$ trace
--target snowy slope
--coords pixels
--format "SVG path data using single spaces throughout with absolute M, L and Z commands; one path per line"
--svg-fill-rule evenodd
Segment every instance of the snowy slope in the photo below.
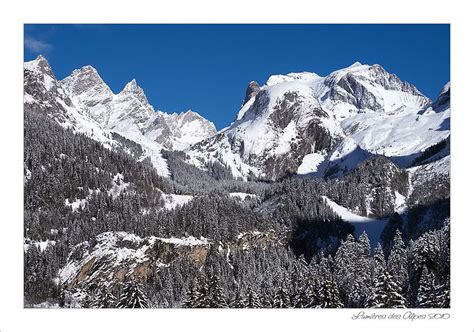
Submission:
M 374 248 L 379 240 L 382 232 L 388 221 L 387 219 L 376 219 L 365 217 L 360 216 L 353 213 L 346 208 L 339 205 L 325 196 L 323 196 L 328 206 L 345 221 L 351 223 L 355 228 L 354 235 L 357 237 L 365 231 L 370 239 L 372 248 Z

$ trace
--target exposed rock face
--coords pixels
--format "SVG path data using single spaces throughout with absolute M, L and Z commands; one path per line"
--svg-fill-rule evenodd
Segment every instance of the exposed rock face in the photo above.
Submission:
M 78 291 L 82 289 L 90 289 L 99 284 L 114 287 L 125 281 L 133 280 L 146 283 L 154 272 L 165 269 L 171 264 L 178 261 L 185 261 L 198 270 L 204 265 L 212 250 L 217 254 L 234 254 L 239 251 L 246 250 L 252 247 L 259 247 L 264 248 L 275 245 L 281 245 L 286 239 L 279 239 L 276 233 L 249 232 L 240 235 L 233 241 L 229 243 L 213 243 L 204 238 L 198 239 L 193 237 L 181 238 L 161 238 L 151 237 L 141 238 L 135 235 L 123 232 L 105 232 L 96 237 L 97 243 L 93 247 L 87 242 L 76 245 L 68 257 L 67 263 L 60 271 L 59 275 L 61 284 L 69 290 Z M 224 246 L 229 251 L 225 253 L 221 250 Z
M 363 84 L 359 83 L 355 76 L 353 74 L 349 73 L 339 80 L 337 84 L 339 88 L 340 87 L 344 90 L 345 94 L 341 94 L 338 89 L 330 89 L 330 98 L 334 100 L 339 100 L 351 104 L 359 109 L 369 109 L 375 111 L 381 110 L 383 106 L 377 102 L 376 98 Z
M 263 233 L 261 232 L 250 232 L 248 233 L 240 234 L 237 238 L 235 242 L 231 243 L 229 246 L 230 250 L 234 253 L 238 251 L 245 250 L 249 249 L 251 247 L 255 247 L 266 248 L 270 246 L 278 245 L 284 243 L 285 243 L 286 239 L 279 238 L 276 233 L 272 232 Z
M 420 109 L 429 104 L 430 100 L 424 96 L 410 83 L 401 81 L 396 75 L 389 73 L 379 65 L 366 66 L 356 63 L 348 68 L 337 71 L 329 75 L 325 79 L 325 85 L 330 88 L 327 93 L 323 96 L 322 100 L 340 101 L 354 106 L 356 110 L 367 110 L 379 112 L 383 111 L 387 112 L 400 107 L 414 107 Z M 388 100 L 394 101 L 389 105 Z
M 342 132 L 334 120 L 322 108 L 309 87 L 302 86 L 298 81 L 285 81 L 283 90 L 279 83 L 262 88 L 244 107 L 249 107 L 244 112 L 240 112 L 237 121 L 219 135 L 204 141 L 187 151 L 192 156 L 205 160 L 209 159 L 223 163 L 230 166 L 235 176 L 245 176 L 249 174 L 253 174 L 270 179 L 276 179 L 295 173 L 305 154 L 320 151 L 328 151 L 337 142 Z M 271 80 L 277 82 L 279 77 Z
M 253 81 L 249 83 L 249 84 L 246 91 L 244 100 L 242 104 L 243 105 L 245 105 L 249 100 L 257 95 L 260 90 L 260 87 L 258 83 L 254 81 Z
M 60 282 L 69 289 L 85 287 L 89 287 L 94 284 L 117 284 L 122 281 L 131 279 L 145 281 L 150 277 L 154 270 L 163 269 L 175 260 L 186 260 L 197 268 L 201 267 L 206 260 L 212 244 L 205 239 L 197 239 L 192 237 L 184 238 L 161 238 L 151 237 L 143 238 L 124 232 L 108 232 L 100 234 L 97 238 L 97 244 L 93 247 L 87 242 L 77 245 L 69 255 L 67 264 L 60 272 Z
M 437 99 L 433 104 L 432 107 L 436 112 L 443 111 L 450 107 L 450 82 L 448 82 L 443 88 L 439 95 Z
M 58 122 L 63 123 L 74 121 L 73 117 L 68 113 L 67 108 L 72 106 L 72 102 L 66 95 L 60 84 L 57 81 L 47 60 L 43 56 L 39 56 L 36 60 L 26 63 L 24 69 L 24 104 L 25 110 L 33 110 L 46 113 L 52 117 L 56 118 Z
M 82 101 L 85 106 L 92 107 L 98 104 L 106 104 L 112 100 L 113 96 L 112 92 L 99 75 L 95 68 L 89 65 L 73 71 L 72 74 L 60 82 L 66 92 L 71 95 Z
M 169 115 L 156 115 L 152 122 L 144 129 L 145 135 L 151 137 L 157 142 L 163 145 L 167 150 L 182 150 L 187 148 L 191 145 L 199 142 L 215 135 L 217 131 L 213 123 L 208 121 L 197 113 L 187 110 L 189 111 L 178 114 L 174 113 Z
M 113 99 L 113 94 L 109 87 L 105 83 L 99 75 L 97 71 L 91 66 L 85 66 L 80 69 L 73 71 L 71 75 L 59 82 L 67 94 L 73 101 L 76 105 L 88 111 L 92 118 L 100 123 L 106 122 L 111 111 L 111 103 Z

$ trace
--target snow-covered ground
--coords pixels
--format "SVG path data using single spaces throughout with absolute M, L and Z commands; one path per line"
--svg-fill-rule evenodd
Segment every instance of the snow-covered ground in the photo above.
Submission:
M 165 203 L 165 209 L 170 210 L 174 209 L 179 206 L 181 206 L 189 202 L 193 199 L 193 195 L 187 195 L 167 194 L 163 194 L 163 196 Z
M 72 209 L 73 212 L 77 211 L 80 208 L 84 208 L 86 205 L 88 200 L 87 198 L 83 199 L 77 199 L 74 201 L 70 201 L 69 198 L 66 198 L 64 204 Z
M 320 170 L 320 166 L 324 161 L 326 158 L 326 153 L 319 152 L 315 152 L 317 153 L 308 154 L 304 157 L 299 167 L 298 166 L 297 174 L 303 175 L 307 174 L 316 173 Z
M 395 212 L 398 212 L 396 213 L 401 214 L 407 210 L 406 199 L 406 197 L 399 193 L 400 192 L 395 191 Z
M 111 194 L 113 198 L 116 198 L 124 191 L 130 186 L 130 183 L 124 182 L 124 177 L 121 173 L 117 173 L 113 178 L 112 183 L 112 187 L 108 192 L 110 196 Z
M 29 246 L 33 245 L 36 246 L 42 253 L 48 246 L 49 245 L 54 246 L 56 243 L 57 242 L 53 240 L 37 241 L 33 241 L 26 239 L 24 245 L 24 250 L 25 252 L 28 250 Z
M 354 235 L 357 237 L 365 231 L 367 234 L 370 240 L 372 248 L 374 248 L 379 240 L 382 232 L 388 221 L 387 219 L 378 219 L 365 217 L 355 214 L 346 208 L 336 203 L 325 196 L 322 196 L 334 212 L 340 216 L 343 220 L 352 224 L 355 228 Z
M 228 194 L 232 197 L 240 198 L 238 199 L 243 200 L 244 200 L 248 197 L 249 198 L 255 198 L 256 196 L 255 194 L 251 194 L 240 192 L 233 192 Z

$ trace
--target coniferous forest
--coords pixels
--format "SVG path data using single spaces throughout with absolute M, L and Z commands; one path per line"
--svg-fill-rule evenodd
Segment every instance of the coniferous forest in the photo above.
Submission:
M 218 132 L 213 123 L 192 111 L 171 114 L 155 111 L 134 79 L 115 95 L 92 66 L 84 66 L 62 80 L 57 80 L 47 60 L 40 56 L 24 64 L 24 307 L 59 308 L 450 308 L 450 83 L 446 84 L 435 102 L 422 95 L 415 87 L 379 66 L 356 63 L 323 77 L 307 72 L 271 76 L 264 86 L 251 81 L 239 112 L 231 124 Z
M 24 290 L 25 306 L 79 307 L 88 308 L 154 308 L 171 307 L 194 308 L 446 308 L 450 304 L 449 178 L 438 176 L 413 189 L 408 210 L 400 216 L 386 197 L 388 186 L 405 186 L 406 171 L 397 168 L 394 181 L 385 176 L 386 167 L 395 167 L 386 157 L 375 157 L 361 164 L 352 172 L 337 180 L 290 177 L 277 181 L 235 179 L 225 166 L 209 164 L 205 171 L 184 162 L 185 156 L 180 152 L 162 151 L 169 162 L 171 176 L 167 178 L 158 175 L 148 160 L 139 161 L 121 148 L 108 149 L 85 135 L 65 129 L 44 114 L 26 109 L 24 124 L 24 223 L 25 251 Z M 363 209 L 364 198 L 368 192 L 376 192 L 373 214 L 389 219 L 377 243 L 371 243 L 365 232 L 355 238 L 353 225 L 342 220 L 326 203 L 324 196 L 354 210 Z M 194 196 L 188 203 L 167 209 L 168 198 Z M 121 144 L 140 153 L 140 147 L 123 138 Z M 246 193 L 243 199 L 228 194 Z

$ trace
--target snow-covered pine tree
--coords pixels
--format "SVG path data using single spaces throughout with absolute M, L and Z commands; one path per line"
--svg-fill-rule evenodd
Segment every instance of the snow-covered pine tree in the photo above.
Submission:
M 385 258 L 382 247 L 380 243 L 377 243 L 376 249 L 375 249 L 373 257 L 372 279 L 373 280 L 382 273 L 386 268 L 386 263 Z
M 307 288 L 306 288 L 301 285 L 297 288 L 297 289 L 292 301 L 295 308 L 304 308 L 308 307 L 310 303 L 310 299 L 308 296 L 308 292 Z
M 407 251 L 406 251 L 404 242 L 402 238 L 402 233 L 397 229 L 393 242 L 393 245 L 388 258 L 387 265 L 388 270 L 400 287 L 403 294 L 406 292 L 408 284 Z
M 369 257 L 371 249 L 369 237 L 365 231 L 364 230 L 360 236 L 359 235 L 358 241 L 361 253 L 363 255 L 366 257 Z
M 292 303 L 295 308 L 303 308 L 307 307 L 309 303 L 308 294 L 308 281 L 309 269 L 308 265 L 305 260 L 303 255 L 301 255 L 295 264 L 293 276 L 293 289 L 294 291 L 291 298 Z
M 367 307 L 378 308 L 406 308 L 407 302 L 405 298 L 401 292 L 401 288 L 398 284 L 396 280 L 390 273 L 386 268 L 382 273 L 376 276 L 375 284 L 373 288 L 372 293 L 370 297 L 367 302 Z
M 230 307 L 233 308 L 245 308 L 245 300 L 242 296 L 240 289 L 237 289 L 233 298 L 230 304 Z
M 220 283 L 220 279 L 218 275 L 215 273 L 213 273 L 209 285 L 209 298 L 210 306 L 213 308 L 223 308 L 228 307 L 225 297 L 223 289 Z
M 95 294 L 93 299 L 90 305 L 91 308 L 115 308 L 117 304 L 117 299 L 110 289 L 109 289 L 105 287 L 103 288 L 99 288 Z
M 253 287 L 249 287 L 247 291 L 246 298 L 245 297 L 244 307 L 247 308 L 261 308 L 263 307 L 259 297 L 257 293 L 251 288 Z
M 287 288 L 283 285 L 281 285 L 275 294 L 273 301 L 272 307 L 275 308 L 289 308 L 291 305 L 290 296 L 289 296 Z
M 321 287 L 319 290 L 318 298 L 321 308 L 342 308 L 343 304 L 340 299 L 338 286 L 333 277 L 331 273 L 328 273 L 323 279 L 321 283 Z
M 131 281 L 127 283 L 123 289 L 120 297 L 116 307 L 119 308 L 149 308 L 148 299 L 135 281 Z
M 370 274 L 370 245 L 367 236 L 364 232 L 357 242 L 351 234 L 348 235 L 347 240 L 342 242 L 335 256 L 334 272 L 335 280 L 340 291 L 340 297 L 346 307 L 362 307 L 370 293 L 370 285 L 371 281 Z
M 315 308 L 319 306 L 320 305 L 319 292 L 319 291 L 316 280 L 315 280 L 313 276 L 313 279 L 309 281 L 309 285 L 306 291 L 306 295 L 307 303 L 305 307 L 308 308 Z
M 182 306 L 184 308 L 194 308 L 195 306 L 197 295 L 196 288 L 195 290 L 194 282 L 191 282 L 189 287 L 185 295 L 185 297 Z
M 419 289 L 418 291 L 416 305 L 420 308 L 438 308 L 449 307 L 449 291 L 445 285 L 440 284 L 436 283 L 435 277 L 433 273 L 428 271 L 428 268 L 424 265 L 423 270 L 419 284 Z
M 211 308 L 211 303 L 209 299 L 209 286 L 207 282 L 204 278 L 205 277 L 200 277 L 199 279 L 198 286 L 195 293 L 195 298 L 194 302 L 192 306 L 194 308 Z

